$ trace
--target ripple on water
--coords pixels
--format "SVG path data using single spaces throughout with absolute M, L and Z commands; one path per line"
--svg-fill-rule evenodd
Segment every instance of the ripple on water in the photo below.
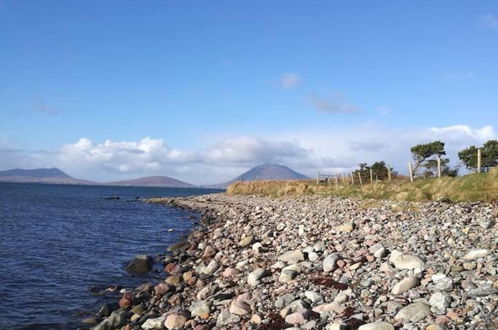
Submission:
M 136 202 L 126 202 L 138 196 L 144 197 L 165 196 L 182 196 L 208 193 L 214 190 L 122 187 L 16 184 L 0 183 L 0 256 L 3 262 L 0 274 L 0 294 L 2 301 L 0 312 L 0 328 L 19 329 L 74 329 L 88 312 L 95 312 L 100 304 L 114 298 L 92 295 L 88 288 L 115 285 L 131 287 L 141 284 L 144 279 L 125 272 L 124 265 L 136 254 L 157 254 L 166 252 L 166 247 L 188 233 L 192 228 L 192 222 L 188 220 L 192 214 L 183 210 Z M 120 195 L 122 200 L 106 200 L 101 197 Z M 158 274 L 152 274 L 148 277 L 152 279 Z M 175 231 L 167 232 L 174 227 Z

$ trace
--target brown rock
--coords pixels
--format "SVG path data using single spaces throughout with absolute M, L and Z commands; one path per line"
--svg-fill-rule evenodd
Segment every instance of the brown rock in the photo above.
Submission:
M 180 314 L 170 314 L 166 319 L 164 323 L 164 326 L 168 329 L 182 329 L 187 320 L 186 317 Z
M 159 283 L 154 287 L 154 291 L 156 295 L 161 296 L 165 294 L 165 293 L 169 291 L 169 286 L 167 284 L 163 283 Z
M 131 306 L 132 304 L 132 294 L 128 292 L 125 292 L 121 298 L 118 303 L 121 308 L 125 308 L 125 309 Z

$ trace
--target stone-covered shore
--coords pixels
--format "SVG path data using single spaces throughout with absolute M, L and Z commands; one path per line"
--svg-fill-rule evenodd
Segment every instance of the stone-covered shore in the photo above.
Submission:
M 476 203 L 453 204 L 444 202 L 416 204 L 387 201 L 371 201 L 310 196 L 277 199 L 260 197 L 217 194 L 187 198 L 150 200 L 155 203 L 163 203 L 196 210 L 202 214 L 201 224 L 186 241 L 171 247 L 171 255 L 164 259 L 167 276 L 164 282 L 145 284 L 124 294 L 119 303 L 121 308 L 103 320 L 95 329 L 357 329 L 365 330 L 414 329 L 498 329 L 498 238 L 497 211 L 493 205 Z

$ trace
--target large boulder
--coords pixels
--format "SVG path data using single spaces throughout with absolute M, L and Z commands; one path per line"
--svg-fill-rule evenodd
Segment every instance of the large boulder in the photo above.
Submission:
M 152 257 L 145 255 L 138 255 L 134 257 L 134 259 L 127 265 L 126 269 L 129 271 L 133 272 L 142 273 L 148 272 L 153 269 L 152 268 L 153 264 L 153 260 Z

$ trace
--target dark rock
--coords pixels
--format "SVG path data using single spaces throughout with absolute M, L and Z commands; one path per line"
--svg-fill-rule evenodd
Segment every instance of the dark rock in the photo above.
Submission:
M 153 269 L 152 268 L 153 264 L 153 260 L 150 256 L 144 255 L 137 255 L 128 265 L 126 268 L 129 271 L 133 272 L 142 273 L 148 272 Z

